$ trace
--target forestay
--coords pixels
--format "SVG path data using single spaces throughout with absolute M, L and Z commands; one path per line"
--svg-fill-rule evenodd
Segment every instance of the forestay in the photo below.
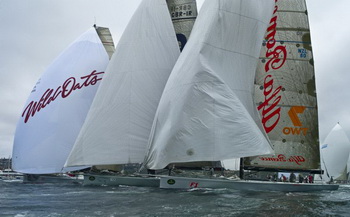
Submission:
M 67 166 L 78 165 L 98 165 L 113 164 L 140 163 L 144 160 L 150 131 L 158 103 L 169 75 L 180 53 L 174 30 L 165 0 L 144 0 L 134 14 L 120 40 L 106 72 L 105 76 L 97 93 L 82 129 L 66 164 Z
M 262 118 L 262 123 L 266 131 L 275 151 L 275 155 L 252 158 L 244 160 L 245 165 L 256 167 L 300 170 L 320 169 L 318 119 L 314 69 L 310 33 L 306 5 L 305 0 L 276 0 L 276 4 L 274 13 L 267 30 L 266 37 L 262 44 L 260 59 L 257 70 L 255 93 L 257 106 Z
M 98 86 L 109 61 L 108 55 L 95 29 L 91 28 L 59 55 L 43 74 L 34 87 L 26 103 L 20 119 L 17 125 L 14 142 L 13 153 L 13 169 L 17 172 L 39 174 L 56 173 L 63 172 L 63 167 L 84 121 Z M 70 168 L 66 170 L 75 170 L 81 168 Z
M 239 157 L 272 153 L 270 145 L 257 123 L 256 109 L 253 101 L 254 79 L 262 39 L 272 14 L 274 1 L 239 0 L 207 0 L 203 5 L 195 24 L 190 38 L 178 60 L 171 74 L 161 99 L 156 115 L 151 133 L 149 154 L 146 163 L 146 167 L 152 169 L 162 169 L 170 163 L 181 162 L 210 161 L 217 161 Z

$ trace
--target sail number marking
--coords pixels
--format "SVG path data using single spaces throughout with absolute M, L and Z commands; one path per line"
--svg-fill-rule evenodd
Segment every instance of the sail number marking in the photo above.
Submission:
M 190 184 L 190 188 L 198 188 L 199 183 L 197 182 L 191 182 Z

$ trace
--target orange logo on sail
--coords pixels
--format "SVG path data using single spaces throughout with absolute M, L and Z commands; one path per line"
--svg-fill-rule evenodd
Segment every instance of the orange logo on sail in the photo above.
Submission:
M 302 125 L 302 124 L 298 116 L 297 115 L 297 114 L 302 113 L 304 112 L 305 108 L 305 106 L 294 106 L 289 110 L 288 114 L 294 126 L 296 126 L 301 127 Z
M 287 135 L 291 134 L 294 135 L 300 135 L 301 133 L 304 135 L 306 135 L 308 128 L 302 128 L 302 123 L 299 118 L 298 114 L 303 114 L 306 107 L 304 106 L 294 106 L 292 107 L 291 107 L 288 113 L 289 116 L 294 126 L 295 127 L 287 127 L 283 128 L 283 133 Z

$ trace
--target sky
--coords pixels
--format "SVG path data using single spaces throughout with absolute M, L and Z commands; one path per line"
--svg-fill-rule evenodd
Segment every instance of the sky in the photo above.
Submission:
M 16 125 L 26 101 L 33 87 L 41 75 L 52 62 L 66 47 L 95 23 L 100 26 L 109 27 L 116 45 L 128 22 L 141 0 L 46 0 L 0 0 L 0 112 L 0 158 L 11 156 Z M 350 138 L 350 75 L 348 68 L 348 56 L 348 47 L 350 50 L 350 28 L 345 24 L 350 18 L 350 14 L 347 10 L 350 6 L 350 1 L 346 0 L 329 1 L 323 0 L 307 0 L 316 75 L 316 85 L 318 97 L 319 122 L 321 142 L 338 121 Z M 199 9 L 204 0 L 197 0 Z

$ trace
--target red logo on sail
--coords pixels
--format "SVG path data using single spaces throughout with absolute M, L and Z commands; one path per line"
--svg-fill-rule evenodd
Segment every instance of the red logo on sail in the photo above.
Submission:
M 91 85 L 95 85 L 98 81 L 102 79 L 103 78 L 99 77 L 97 77 L 105 72 L 96 72 L 96 70 L 95 70 L 88 75 L 80 77 L 81 81 L 83 82 L 79 83 L 75 80 L 77 79 L 73 77 L 68 78 L 63 84 L 55 89 L 47 89 L 42 96 L 39 101 L 32 101 L 27 105 L 22 114 L 22 117 L 24 117 L 24 123 L 27 123 L 30 117 L 32 117 L 38 112 L 42 109 L 43 109 L 52 102 L 55 101 L 60 95 L 63 99 L 67 97 L 74 91 Z
M 274 80 L 272 75 L 268 74 L 264 80 L 264 92 L 265 100 L 258 106 L 258 110 L 262 110 L 262 123 L 266 132 L 267 133 L 271 132 L 276 126 L 280 120 L 280 116 L 281 108 L 277 107 L 277 106 L 281 100 L 280 92 L 283 86 L 274 87 Z M 276 70 L 281 68 L 285 63 L 287 55 L 286 47 L 281 45 L 276 46 L 276 41 L 275 37 L 276 33 L 277 21 L 278 16 L 276 14 L 278 7 L 276 4 L 274 12 L 274 15 L 270 21 L 270 25 L 267 30 L 266 44 L 267 50 L 265 56 L 267 60 L 264 67 L 266 74 L 272 70 Z M 277 0 L 274 1 L 277 2 Z
M 264 161 L 277 162 L 285 162 L 296 163 L 297 165 L 301 165 L 301 163 L 305 162 L 305 158 L 302 156 L 291 156 L 288 158 L 284 155 L 282 154 L 280 154 L 276 157 L 260 157 L 259 156 L 260 160 Z

